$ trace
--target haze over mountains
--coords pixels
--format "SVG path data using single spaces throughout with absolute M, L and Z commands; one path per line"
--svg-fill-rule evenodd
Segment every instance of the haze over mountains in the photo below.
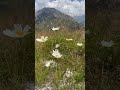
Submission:
M 71 30 L 75 30 L 73 29 L 79 30 L 83 25 L 77 22 L 77 20 L 76 20 L 70 16 L 67 15 L 59 11 L 54 8 L 44 8 L 40 10 L 35 13 L 36 18 L 35 22 L 37 26 L 37 28 L 38 26 L 40 30 L 47 29 L 49 29 L 53 27 L 58 27 L 58 26 L 62 28 L 65 28 Z
M 73 18 L 81 24 L 85 25 L 85 15 L 81 15 L 83 16 L 77 16 Z

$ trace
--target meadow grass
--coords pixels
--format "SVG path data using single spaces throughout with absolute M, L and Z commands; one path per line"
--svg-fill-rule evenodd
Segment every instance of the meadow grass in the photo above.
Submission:
M 85 50 L 85 43 L 84 45 L 85 40 L 84 35 L 84 31 L 79 30 L 75 31 L 62 30 L 56 31 L 55 32 L 51 30 L 49 31 L 36 31 L 35 36 L 35 38 L 39 38 L 42 36 L 48 36 L 48 40 L 45 42 L 39 42 L 35 41 L 35 72 L 36 88 L 37 86 L 40 90 L 43 88 L 52 88 L 49 90 L 84 90 L 85 88 Z M 61 45 L 57 48 L 62 55 L 62 57 L 60 58 L 56 58 L 53 56 L 52 55 L 52 50 L 55 50 L 55 45 L 57 44 Z M 50 64 L 49 68 L 45 66 L 46 61 L 50 61 L 48 60 L 52 60 L 54 61 L 56 65 Z M 77 43 L 83 43 L 83 46 L 77 46 Z M 68 39 L 74 39 L 70 41 L 65 40 Z M 68 71 L 69 76 L 66 76 L 66 74 Z

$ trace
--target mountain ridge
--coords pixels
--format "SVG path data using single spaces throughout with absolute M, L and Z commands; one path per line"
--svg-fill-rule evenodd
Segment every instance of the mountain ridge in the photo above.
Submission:
M 70 30 L 77 30 L 81 29 L 82 25 L 80 24 L 76 21 L 75 20 L 74 18 L 70 17 L 70 16 L 63 13 L 59 11 L 54 8 L 44 8 L 40 10 L 35 13 L 36 18 L 35 22 L 37 26 L 41 30 L 44 28 L 48 29 L 54 27 L 59 27 L 57 26 L 64 28 L 66 28 Z
M 81 15 L 83 16 L 76 16 L 73 18 L 81 24 L 85 25 L 85 15 Z

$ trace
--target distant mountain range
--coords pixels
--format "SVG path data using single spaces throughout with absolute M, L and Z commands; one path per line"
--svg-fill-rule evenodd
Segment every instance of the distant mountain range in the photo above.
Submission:
M 79 22 L 75 19 L 77 18 L 73 18 L 59 11 L 54 8 L 44 8 L 40 10 L 35 13 L 36 21 L 35 19 L 36 27 L 37 28 L 39 28 L 39 30 L 44 30 L 42 29 L 46 30 L 47 29 L 48 30 L 53 27 L 58 27 L 71 30 L 78 30 L 82 28 L 83 26 L 83 24 L 77 23 Z
M 73 18 L 81 24 L 85 25 L 85 15 L 81 15 L 83 16 L 77 16 Z

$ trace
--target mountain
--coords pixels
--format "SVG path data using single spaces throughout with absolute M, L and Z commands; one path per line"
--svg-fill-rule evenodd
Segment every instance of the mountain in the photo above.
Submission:
M 73 18 L 79 23 L 83 25 L 85 25 L 85 15 L 81 15 L 83 16 L 77 16 Z
M 57 10 L 53 8 L 44 8 L 40 10 L 35 13 L 36 18 L 35 22 L 36 24 L 36 28 L 39 28 L 39 30 L 44 30 L 42 29 L 46 30 L 47 29 L 48 30 L 53 27 L 58 27 L 71 30 L 78 30 L 82 28 L 82 25 L 76 21 L 75 20 L 75 19 Z

